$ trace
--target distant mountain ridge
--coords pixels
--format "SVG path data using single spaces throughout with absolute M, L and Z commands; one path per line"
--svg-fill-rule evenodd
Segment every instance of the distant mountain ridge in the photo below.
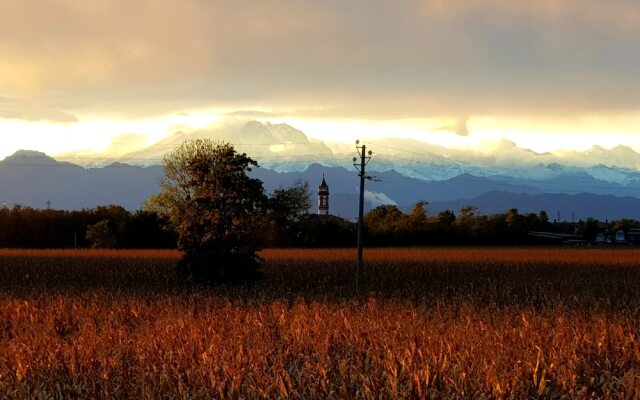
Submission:
M 372 168 L 370 173 L 380 178 L 380 182 L 368 182 L 365 196 L 368 209 L 381 204 L 395 204 L 406 211 L 419 200 L 427 201 L 432 212 L 444 209 L 458 210 L 465 205 L 477 205 L 483 213 L 499 213 L 515 207 L 522 212 L 537 212 L 544 209 L 551 215 L 559 211 L 564 215 L 570 213 L 578 218 L 592 217 L 606 219 L 640 216 L 640 186 L 638 179 L 625 180 L 621 183 L 596 179 L 581 168 L 552 164 L 538 167 L 556 173 L 552 179 L 530 180 L 505 176 L 476 176 L 465 172 L 446 180 L 425 180 L 407 176 L 397 170 L 376 171 Z M 138 209 L 149 196 L 159 192 L 163 169 L 159 166 L 144 167 L 115 162 L 100 168 L 87 168 L 67 162 L 61 162 L 43 153 L 22 150 L 0 161 L 0 200 L 9 206 L 20 204 L 44 209 L 49 201 L 52 208 L 61 209 L 91 208 L 99 205 L 118 204 L 132 210 Z M 353 219 L 357 214 L 358 178 L 355 170 L 341 166 L 329 166 L 313 163 L 301 171 L 278 171 L 259 167 L 250 173 L 263 181 L 267 191 L 289 186 L 297 180 L 307 181 L 314 193 L 324 174 L 330 187 L 331 197 L 331 213 Z M 618 173 L 617 168 L 597 167 L 605 171 L 611 169 L 612 173 Z M 639 173 L 631 171 L 629 177 Z M 310 212 L 315 212 L 315 203 Z
M 584 193 L 572 195 L 564 194 L 551 194 L 547 193 L 534 195 L 528 194 L 491 191 L 475 198 L 455 201 L 435 202 L 429 205 L 429 210 L 434 213 L 446 210 L 459 210 L 463 207 L 469 205 L 477 207 L 480 214 L 493 214 L 502 213 L 511 208 L 517 208 L 520 213 L 539 213 L 542 209 L 547 212 L 551 220 L 555 220 L 572 222 L 593 217 L 603 220 L 611 221 L 626 218 L 640 220 L 640 199 L 632 197 L 621 197 Z
M 143 149 L 127 153 L 122 156 L 110 160 L 100 159 L 98 165 L 88 163 L 88 166 L 101 166 L 108 162 L 121 160 L 126 163 L 147 166 L 161 164 L 164 155 L 184 142 L 185 140 L 203 138 L 232 143 L 237 150 L 246 153 L 266 166 L 298 162 L 302 157 L 319 158 L 333 155 L 331 149 L 322 143 L 310 141 L 303 132 L 285 124 L 275 124 L 250 121 L 243 124 L 224 125 L 211 128 L 204 128 L 191 131 L 184 131 L 180 130 L 168 137 Z M 72 155 L 66 155 L 64 159 L 87 164 L 81 159 L 75 161 Z
M 619 146 L 610 150 L 595 146 L 584 152 L 539 153 L 518 147 L 515 143 L 503 139 L 492 144 L 493 152 L 453 149 L 408 139 L 380 139 L 369 144 L 375 155 L 369 165 L 370 173 L 380 178 L 381 182 L 367 182 L 366 207 L 387 203 L 407 209 L 418 200 L 428 201 L 434 210 L 444 207 L 457 210 L 464 205 L 477 203 L 481 210 L 503 212 L 502 207 L 538 212 L 534 208 L 547 208 L 550 214 L 556 209 L 568 210 L 563 204 L 574 208 L 571 213 L 576 215 L 609 218 L 615 215 L 636 215 L 635 204 L 630 198 L 640 199 L 640 154 L 628 147 Z M 351 218 L 356 215 L 358 179 L 350 159 L 356 154 L 353 146 L 329 144 L 311 140 L 301 131 L 289 125 L 250 121 L 202 129 L 179 131 L 159 142 L 119 157 L 94 159 L 69 155 L 59 161 L 43 153 L 26 150 L 20 150 L 0 162 L 0 201 L 42 207 L 49 201 L 53 208 L 74 209 L 106 204 L 119 204 L 129 209 L 138 209 L 149 196 L 158 192 L 163 169 L 159 165 L 164 155 L 187 139 L 204 138 L 232 142 L 238 150 L 257 160 L 261 167 L 253 171 L 253 175 L 262 179 L 268 191 L 291 185 L 296 180 L 308 181 L 313 191 L 325 173 L 331 192 L 331 209 L 333 213 Z
M 0 161 L 0 164 L 5 165 L 11 165 L 15 166 L 20 165 L 25 166 L 42 165 L 59 166 L 63 165 L 70 166 L 76 166 L 68 162 L 58 161 L 42 152 L 31 150 L 18 150 L 13 154 Z
M 518 147 L 515 143 L 504 139 L 486 145 L 491 151 L 454 149 L 410 139 L 379 139 L 368 143 L 373 152 L 375 168 L 381 171 L 394 170 L 406 176 L 423 180 L 446 180 L 465 173 L 489 178 L 500 177 L 530 180 L 545 180 L 564 175 L 568 170 L 585 172 L 597 180 L 626 184 L 640 181 L 640 154 L 628 146 L 618 146 L 609 150 L 597 145 L 583 152 L 563 151 L 553 153 L 540 153 Z M 287 124 L 272 124 L 268 122 L 249 121 L 245 123 L 229 123 L 214 127 L 191 130 L 178 130 L 172 135 L 150 146 L 111 159 L 102 157 L 95 159 L 84 156 L 75 158 L 71 153 L 59 159 L 90 167 L 103 166 L 115 161 L 144 166 L 159 165 L 164 155 L 185 140 L 203 137 L 230 142 L 240 151 L 245 152 L 258 161 L 263 167 L 282 172 L 301 172 L 316 162 L 330 167 L 350 165 L 351 158 L 355 155 L 353 146 L 325 143 L 311 140 L 301 131 Z
M 132 210 L 139 209 L 143 201 L 151 195 L 159 191 L 159 182 L 163 173 L 162 167 L 140 167 L 117 163 L 101 168 L 85 168 L 71 163 L 58 161 L 40 152 L 20 150 L 0 162 L 0 201 L 10 206 L 17 204 L 39 208 L 45 208 L 48 201 L 52 208 L 69 210 L 74 209 L 91 208 L 98 205 L 117 204 Z

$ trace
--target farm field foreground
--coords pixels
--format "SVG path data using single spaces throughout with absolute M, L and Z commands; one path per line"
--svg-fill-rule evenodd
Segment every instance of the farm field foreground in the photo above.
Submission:
M 326 249 L 314 250 L 263 250 L 265 280 L 250 286 L 197 287 L 184 283 L 173 268 L 180 255 L 174 251 L 42 250 L 0 250 L 0 398 L 21 399 L 52 398 L 319 398 L 637 398 L 640 394 L 640 251 L 629 249 L 590 249 L 411 248 L 407 249 L 365 249 L 365 283 L 368 294 L 360 298 L 354 296 L 355 250 Z

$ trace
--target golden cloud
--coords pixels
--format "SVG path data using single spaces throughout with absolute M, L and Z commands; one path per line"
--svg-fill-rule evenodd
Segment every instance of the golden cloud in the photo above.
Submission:
M 373 2 L 328 0 L 324 2 L 281 0 L 266 2 L 243 1 L 101 0 L 2 1 L 0 11 L 0 96 L 20 98 L 42 108 L 99 113 L 119 112 L 138 115 L 212 106 L 240 109 L 266 108 L 307 111 L 312 115 L 381 118 L 505 114 L 624 112 L 635 108 L 640 100 L 636 76 L 640 61 L 640 4 L 627 0 L 606 3 L 594 0 L 486 1 L 438 0 Z

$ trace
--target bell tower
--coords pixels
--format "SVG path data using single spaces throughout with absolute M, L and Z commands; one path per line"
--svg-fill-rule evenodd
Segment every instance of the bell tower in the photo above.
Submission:
M 329 188 L 326 182 L 323 173 L 323 178 L 318 190 L 318 210 L 317 215 L 329 215 Z

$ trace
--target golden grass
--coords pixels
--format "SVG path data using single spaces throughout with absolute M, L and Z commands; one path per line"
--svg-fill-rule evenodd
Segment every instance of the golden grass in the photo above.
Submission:
M 364 259 L 371 261 L 386 261 L 390 262 L 399 261 L 469 262 L 518 263 L 526 262 L 531 263 L 548 262 L 553 263 L 558 262 L 576 264 L 594 264 L 603 263 L 621 265 L 640 265 L 640 250 L 636 248 L 519 248 L 508 247 L 504 248 L 435 247 L 431 248 L 415 247 L 405 248 L 378 248 L 364 249 Z M 347 261 L 354 260 L 356 256 L 356 249 L 266 249 L 261 252 L 261 256 L 268 260 L 291 260 L 289 259 Z
M 176 250 L 154 249 L 128 250 L 100 249 L 0 249 L 0 258 L 15 257 L 31 258 L 35 257 L 44 258 L 91 258 L 95 259 L 104 258 L 135 259 L 172 259 L 177 260 L 180 256 L 180 252 Z
M 486 262 L 503 262 L 508 263 L 531 262 L 557 262 L 581 264 L 595 264 L 602 263 L 623 265 L 640 264 L 640 249 L 634 248 L 546 248 L 534 247 L 530 248 L 498 247 L 494 248 L 482 247 L 477 248 L 461 247 L 418 247 L 392 248 L 366 248 L 364 254 L 367 261 L 387 261 Z M 152 249 L 130 250 L 90 249 L 0 249 L 0 257 L 5 257 L 98 258 L 145 259 L 169 259 L 176 260 L 181 256 L 178 250 L 156 250 Z M 335 248 L 307 249 L 295 248 L 291 249 L 265 249 L 260 252 L 261 257 L 269 261 L 302 260 L 353 261 L 356 256 L 356 250 L 349 248 Z
M 445 398 L 638 398 L 640 386 L 640 251 L 619 249 L 366 249 L 366 285 L 369 294 L 363 298 L 353 296 L 354 250 L 264 250 L 266 280 L 250 287 L 198 288 L 183 284 L 172 268 L 180 254 L 163 251 L 0 251 L 0 398 Z

